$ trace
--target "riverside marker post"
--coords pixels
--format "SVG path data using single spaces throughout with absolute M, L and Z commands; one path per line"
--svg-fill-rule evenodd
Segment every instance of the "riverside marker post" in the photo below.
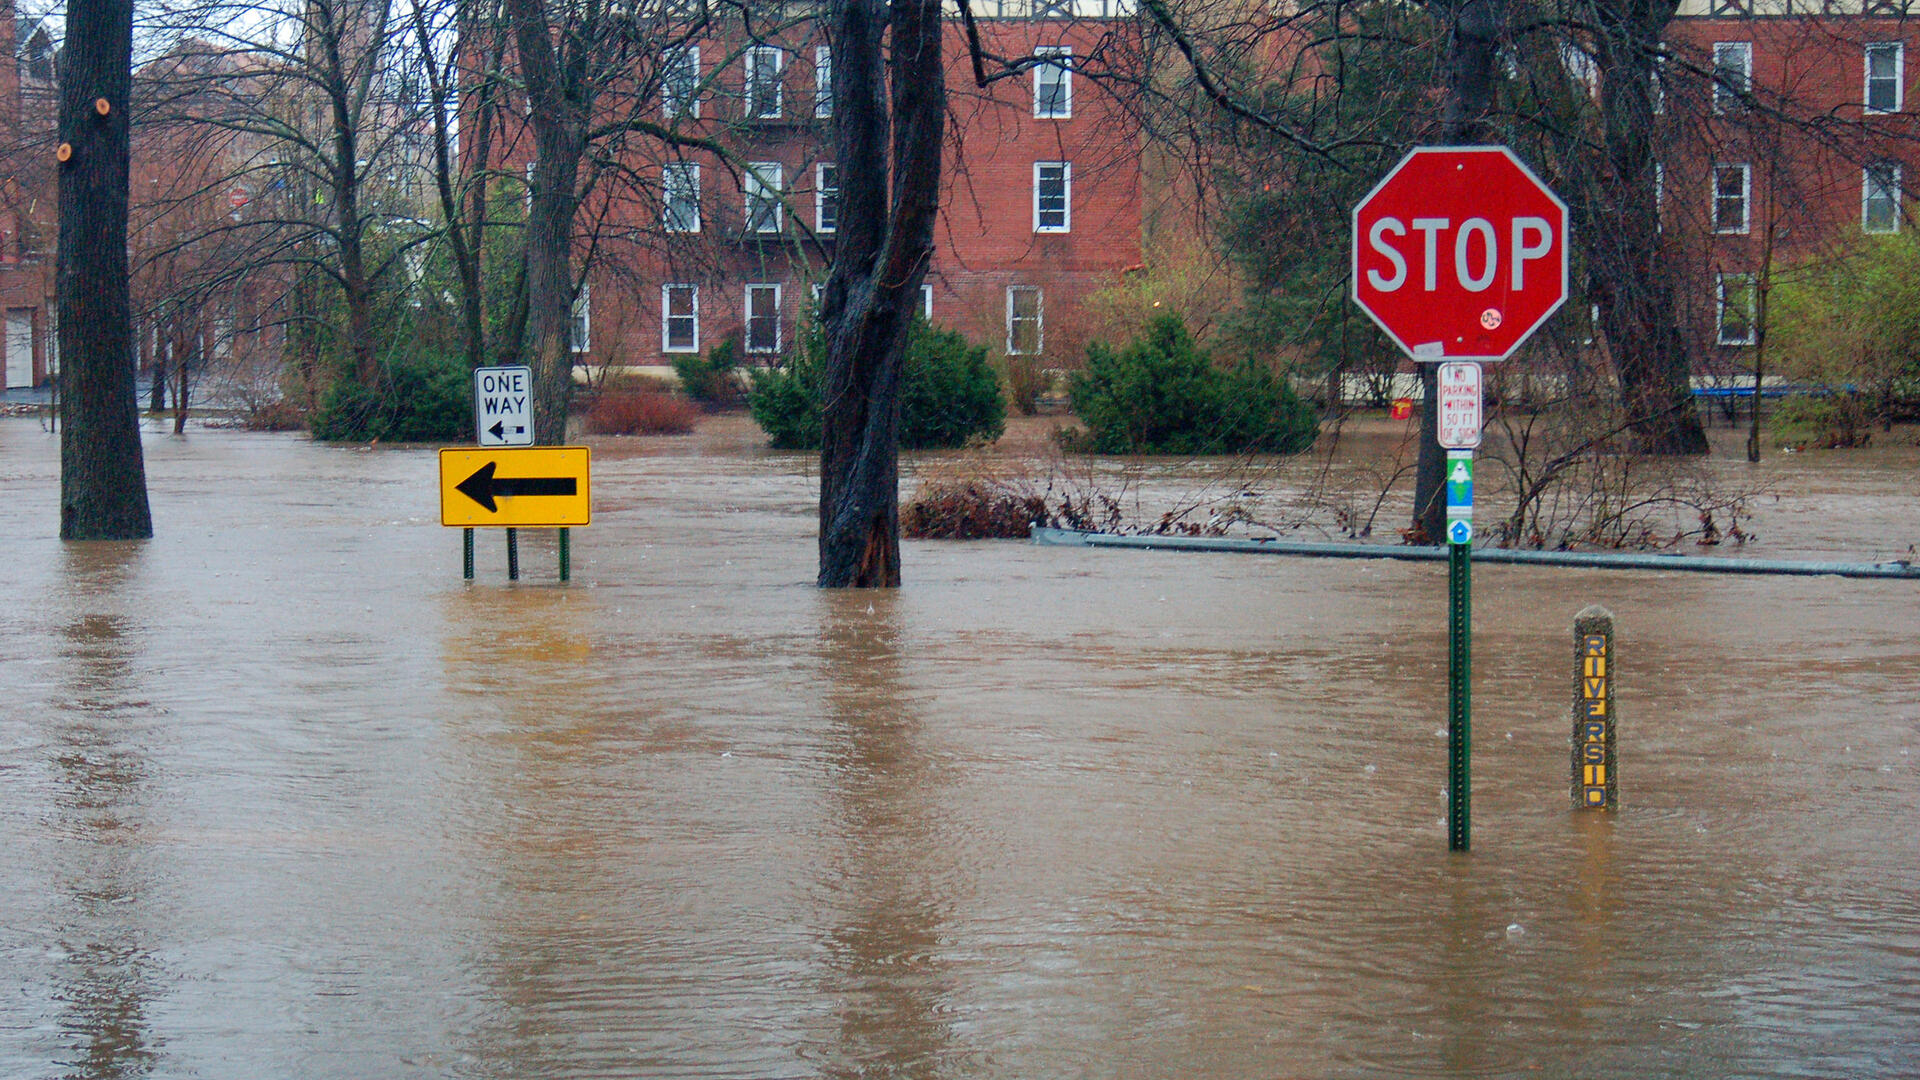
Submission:
M 1566 301 L 1568 278 L 1567 206 L 1505 146 L 1420 147 L 1407 154 L 1353 210 L 1351 277 L 1354 301 L 1415 361 L 1443 362 L 1437 376 L 1438 443 L 1446 450 L 1446 540 L 1449 553 L 1448 837 L 1450 850 L 1470 848 L 1472 449 L 1480 444 L 1483 393 L 1479 364 L 1456 361 L 1504 361 Z

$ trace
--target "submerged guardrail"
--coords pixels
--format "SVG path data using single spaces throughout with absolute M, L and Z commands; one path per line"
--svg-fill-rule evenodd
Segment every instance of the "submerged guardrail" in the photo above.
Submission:
M 1920 563 L 1906 560 L 1875 563 L 1776 560 L 1644 553 L 1614 553 L 1488 549 L 1475 547 L 1470 554 L 1473 562 L 1627 570 L 1651 570 L 1705 573 L 1816 576 L 1920 580 Z M 1440 561 L 1448 559 L 1447 548 L 1375 544 L 1152 535 L 1117 535 L 1035 527 L 1031 537 L 1041 545 L 1284 555 L 1308 557 Z

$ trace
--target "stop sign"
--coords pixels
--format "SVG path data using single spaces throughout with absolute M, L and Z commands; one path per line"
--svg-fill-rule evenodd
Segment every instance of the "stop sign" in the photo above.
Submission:
M 1353 210 L 1352 280 L 1354 301 L 1415 360 L 1504 360 L 1566 300 L 1568 280 L 1567 206 L 1508 149 L 1500 146 L 1415 148 Z

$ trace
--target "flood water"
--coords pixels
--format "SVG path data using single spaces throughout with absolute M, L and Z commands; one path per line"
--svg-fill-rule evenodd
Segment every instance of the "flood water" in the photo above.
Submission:
M 1449 854 L 1445 834 L 1445 572 L 1436 565 L 1046 548 L 1016 542 L 908 543 L 903 590 L 881 594 L 814 590 L 811 462 L 719 438 L 595 442 L 595 523 L 574 533 L 574 582 L 557 584 L 551 538 L 524 533 L 521 583 L 506 583 L 502 537 L 481 532 L 479 581 L 461 582 L 459 532 L 440 527 L 432 450 L 323 448 L 296 436 L 200 430 L 146 436 L 157 537 L 148 543 L 64 545 L 57 539 L 57 443 L 30 419 L 0 421 L 0 1077 L 727 1077 L 1914 1077 L 1920 1062 L 1920 583 L 1476 567 L 1473 851 Z M 1772 459 L 1757 556 L 1886 559 L 1920 538 L 1920 451 Z M 1571 619 L 1592 602 L 1615 612 L 1622 810 L 1601 816 L 1568 809 Z

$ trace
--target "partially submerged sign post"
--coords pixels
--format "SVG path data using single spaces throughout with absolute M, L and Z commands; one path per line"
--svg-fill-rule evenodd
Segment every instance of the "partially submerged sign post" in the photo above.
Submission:
M 1470 847 L 1470 769 L 1472 457 L 1483 427 L 1480 362 L 1504 361 L 1566 301 L 1569 271 L 1567 206 L 1505 146 L 1418 147 L 1401 160 L 1353 209 L 1351 276 L 1353 300 L 1414 360 L 1440 362 L 1436 408 L 1440 445 L 1448 450 L 1446 537 L 1449 555 L 1449 847 L 1462 852 Z
M 569 527 L 591 524 L 590 451 L 584 447 L 501 447 L 477 449 L 444 448 L 439 452 L 442 525 L 467 529 L 465 577 L 473 577 L 471 530 L 476 527 L 505 527 L 509 534 L 509 579 L 517 579 L 517 555 L 514 530 L 520 527 L 560 527 L 559 553 L 560 579 L 569 579 Z

